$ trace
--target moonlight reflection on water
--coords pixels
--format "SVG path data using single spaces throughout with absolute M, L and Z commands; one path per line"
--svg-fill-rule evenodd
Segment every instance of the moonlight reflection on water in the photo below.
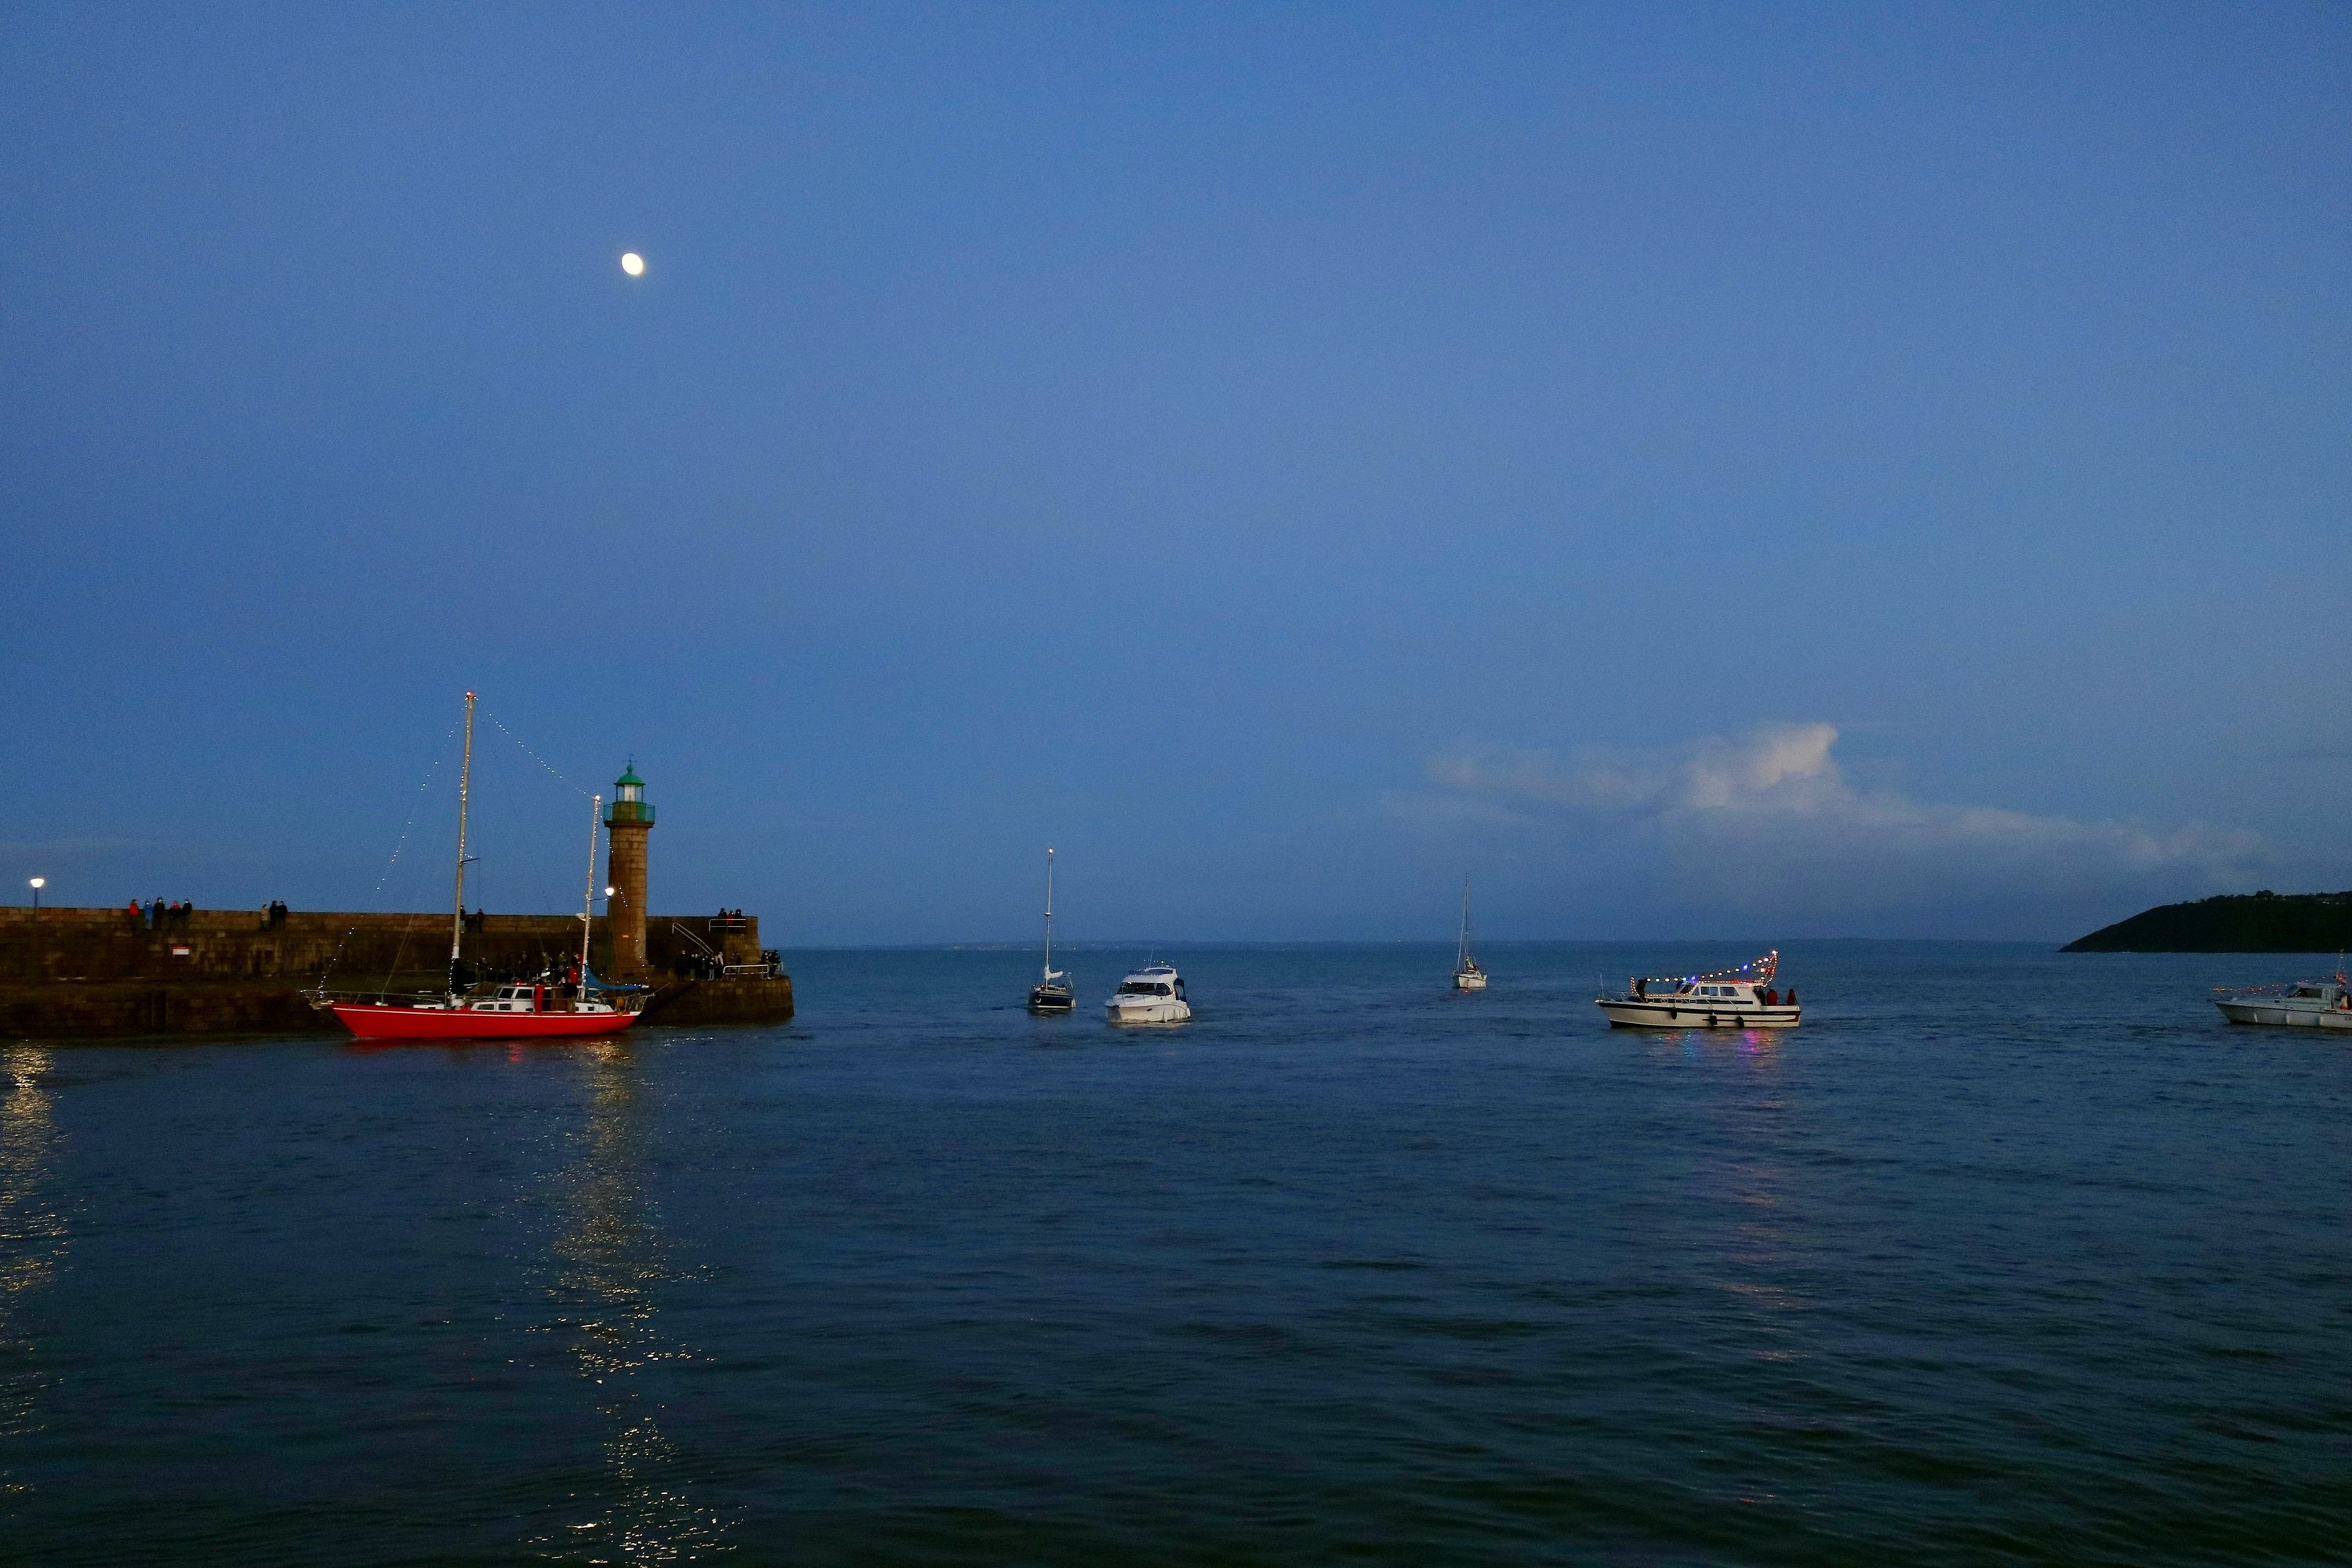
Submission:
M 61 1143 L 54 1115 L 54 1097 L 44 1082 L 53 1062 L 52 1053 L 34 1046 L 0 1047 L 0 1080 L 6 1088 L 0 1099 L 0 1495 L 22 1492 L 26 1484 L 12 1473 L 7 1458 L 41 1428 L 43 1394 L 56 1385 L 57 1377 L 43 1371 L 22 1320 L 37 1294 L 53 1281 L 66 1252 L 67 1225 L 56 1194 L 55 1165 Z
M 646 1389 L 641 1374 L 658 1366 L 693 1360 L 691 1350 L 659 1339 L 656 1291 L 674 1276 L 647 1180 L 648 1155 L 640 1104 L 646 1089 L 629 1043 L 607 1041 L 579 1047 L 572 1062 L 586 1087 L 583 1123 L 573 1136 L 579 1157 L 557 1180 L 564 1224 L 553 1245 L 549 1302 L 555 1315 L 544 1330 L 564 1347 L 591 1395 L 601 1425 L 604 1475 L 579 1501 L 591 1505 L 590 1518 L 566 1521 L 562 1536 L 541 1539 L 541 1548 L 569 1552 L 590 1550 L 617 1563 L 655 1563 L 693 1557 L 717 1546 L 725 1531 L 720 1519 L 691 1497 L 676 1445 L 663 1433 L 660 1396 Z

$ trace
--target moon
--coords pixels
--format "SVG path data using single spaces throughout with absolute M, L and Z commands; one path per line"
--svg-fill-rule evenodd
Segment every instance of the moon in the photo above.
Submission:
M 636 252 L 626 252 L 620 258 L 620 265 L 625 273 L 633 278 L 640 277 L 646 272 L 646 264 L 644 258 Z

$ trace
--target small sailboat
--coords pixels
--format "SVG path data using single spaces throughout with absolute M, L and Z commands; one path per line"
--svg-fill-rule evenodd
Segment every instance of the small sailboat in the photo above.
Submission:
M 573 975 L 547 974 L 531 982 L 483 984 L 457 989 L 465 921 L 464 889 L 475 693 L 466 693 L 465 742 L 459 784 L 455 910 L 448 976 L 444 991 L 398 998 L 383 994 L 337 994 L 321 987 L 303 994 L 314 1007 L 331 1014 L 362 1040 L 392 1041 L 566 1038 L 615 1034 L 635 1023 L 643 1005 L 645 986 L 613 984 L 597 979 L 589 964 L 589 940 L 593 926 L 593 898 L 583 898 L 582 946 Z M 593 894 L 596 824 L 602 795 L 592 798 L 587 881 Z
M 1030 992 L 1027 1004 L 1028 1011 L 1037 1015 L 1067 1014 L 1075 1009 L 1075 992 L 1066 973 L 1052 967 L 1051 930 L 1053 909 L 1054 851 L 1050 847 L 1047 852 L 1046 898 L 1045 918 L 1045 953 L 1042 980 Z
M 1488 986 L 1488 977 L 1471 952 L 1469 929 L 1470 879 L 1465 874 L 1461 929 L 1457 954 L 1457 964 L 1453 975 L 1453 986 L 1459 991 L 1483 990 Z

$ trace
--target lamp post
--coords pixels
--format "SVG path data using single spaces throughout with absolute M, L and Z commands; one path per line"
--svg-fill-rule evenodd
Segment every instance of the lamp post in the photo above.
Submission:
M 40 905 L 40 894 L 47 882 L 45 877 L 36 876 L 29 879 L 29 885 L 33 893 L 33 908 L 37 913 Z

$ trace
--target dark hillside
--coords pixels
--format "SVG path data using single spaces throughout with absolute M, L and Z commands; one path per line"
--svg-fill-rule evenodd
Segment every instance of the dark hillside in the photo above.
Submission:
M 2249 895 L 2221 895 L 2200 900 L 2154 908 L 2094 932 L 2065 946 L 2065 952 L 2334 952 L 2352 947 L 2352 891 L 2284 896 L 2266 890 Z

